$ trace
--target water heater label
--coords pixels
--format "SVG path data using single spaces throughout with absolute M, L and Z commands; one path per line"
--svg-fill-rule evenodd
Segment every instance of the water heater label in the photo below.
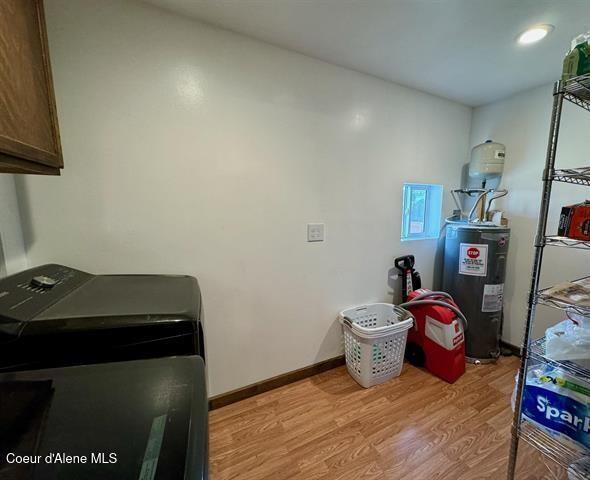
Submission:
M 486 284 L 484 286 L 482 306 L 481 311 L 484 312 L 497 312 L 502 310 L 503 302 L 503 298 L 504 284 Z
M 479 276 L 486 276 L 487 270 L 488 244 L 478 244 L 460 243 L 459 268 L 459 273 L 464 275 Z

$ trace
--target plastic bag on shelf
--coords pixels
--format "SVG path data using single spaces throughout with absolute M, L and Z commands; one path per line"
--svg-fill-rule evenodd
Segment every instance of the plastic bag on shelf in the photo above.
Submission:
M 569 313 L 567 319 L 547 329 L 545 337 L 545 355 L 551 359 L 561 361 L 572 361 L 586 368 L 590 368 L 590 318 L 577 314 Z

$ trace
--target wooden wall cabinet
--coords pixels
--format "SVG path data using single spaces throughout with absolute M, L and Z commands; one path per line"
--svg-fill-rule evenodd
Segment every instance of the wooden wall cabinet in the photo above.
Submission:
M 42 0 L 0 0 L 0 173 L 30 173 L 59 175 L 63 164 L 54 92 L 50 64 L 43 6 Z

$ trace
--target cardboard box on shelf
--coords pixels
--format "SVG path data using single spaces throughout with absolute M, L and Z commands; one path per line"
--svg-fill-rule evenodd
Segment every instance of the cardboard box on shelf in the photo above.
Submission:
M 590 201 L 585 201 L 585 202 L 578 204 L 562 207 L 558 230 L 558 235 L 578 240 L 590 241 Z

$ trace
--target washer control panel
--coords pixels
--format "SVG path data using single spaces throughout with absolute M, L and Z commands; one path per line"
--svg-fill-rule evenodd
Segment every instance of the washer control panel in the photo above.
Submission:
M 0 334 L 3 324 L 32 320 L 37 314 L 55 303 L 75 289 L 93 278 L 91 274 L 58 264 L 49 264 L 30 269 L 5 278 L 0 280 Z
M 43 275 L 39 275 L 32 278 L 30 285 L 35 288 L 40 288 L 44 290 L 49 289 L 53 287 L 57 284 L 57 280 L 51 277 Z

